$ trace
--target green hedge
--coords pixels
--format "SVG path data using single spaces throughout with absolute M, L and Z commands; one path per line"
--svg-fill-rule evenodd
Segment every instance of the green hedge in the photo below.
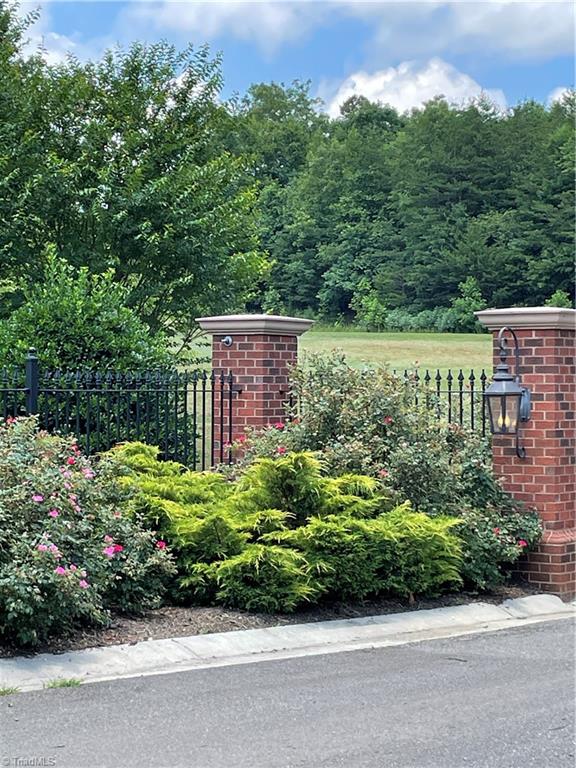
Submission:
M 178 598 L 261 611 L 292 611 L 304 603 L 328 599 L 360 599 L 381 594 L 408 596 L 416 594 L 433 595 L 461 584 L 462 546 L 455 531 L 460 522 L 454 517 L 431 517 L 413 511 L 408 503 L 399 504 L 396 496 L 371 477 L 349 474 L 336 478 L 325 476 L 321 462 L 311 452 L 296 452 L 276 458 L 258 458 L 236 482 L 229 482 L 217 474 L 195 473 L 157 461 L 154 448 L 134 444 L 117 448 L 112 454 L 128 470 L 124 482 L 139 493 L 131 507 L 157 528 L 176 553 L 179 571 Z

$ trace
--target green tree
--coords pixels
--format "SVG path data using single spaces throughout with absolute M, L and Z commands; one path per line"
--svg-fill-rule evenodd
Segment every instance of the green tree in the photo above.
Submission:
M 44 280 L 28 285 L 24 291 L 24 302 L 8 318 L 0 322 L 0 359 L 3 365 L 22 365 L 29 348 L 34 347 L 42 364 L 50 370 L 72 371 L 81 369 L 139 371 L 166 366 L 170 360 L 167 350 L 167 342 L 161 333 L 153 334 L 133 310 L 127 306 L 127 289 L 117 282 L 112 269 L 100 274 L 91 274 L 87 267 L 75 268 L 63 259 L 57 258 L 52 247 L 47 254 Z
M 371 104 L 365 100 L 351 100 L 344 105 L 342 117 L 332 125 L 330 132 L 318 139 L 311 145 L 305 166 L 287 189 L 283 221 L 271 250 L 275 263 L 272 275 L 287 307 L 296 310 L 310 308 L 329 318 L 350 313 L 350 302 L 363 278 L 373 279 L 374 274 L 385 265 L 394 231 L 389 219 L 390 176 L 388 162 L 389 147 L 402 121 L 391 108 Z
M 9 254 L 10 273 L 26 280 L 33 269 L 41 269 L 44 244 L 55 243 L 58 254 L 74 265 L 84 265 L 96 272 L 111 268 L 127 292 L 127 301 L 153 329 L 162 327 L 187 333 L 196 315 L 242 308 L 267 264 L 259 249 L 255 210 L 257 196 L 253 181 L 247 182 L 244 162 L 219 147 L 218 135 L 223 109 L 216 101 L 221 84 L 220 60 L 211 58 L 206 47 L 179 51 L 167 43 L 132 45 L 129 50 L 110 50 L 98 61 L 83 63 L 73 60 L 50 68 L 38 59 L 23 60 L 17 39 L 2 75 L 11 83 L 10 94 L 22 90 L 22 99 L 13 98 L 14 115 L 10 124 L 0 127 L 4 179 L 0 191 L 0 252 Z M 28 151 L 28 161 L 21 163 L 22 150 L 13 151 L 22 141 Z

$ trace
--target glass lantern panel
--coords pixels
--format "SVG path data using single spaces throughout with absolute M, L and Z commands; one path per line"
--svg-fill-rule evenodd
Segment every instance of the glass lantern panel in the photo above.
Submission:
M 516 434 L 518 428 L 520 399 L 520 395 L 500 395 L 488 397 L 488 406 L 492 434 Z

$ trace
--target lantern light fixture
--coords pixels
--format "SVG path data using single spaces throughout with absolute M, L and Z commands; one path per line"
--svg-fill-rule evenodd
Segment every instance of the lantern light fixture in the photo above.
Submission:
M 500 362 L 497 366 L 492 382 L 484 392 L 484 396 L 487 406 L 491 433 L 495 435 L 515 435 L 516 454 L 519 458 L 524 459 L 527 451 L 519 445 L 519 433 L 520 423 L 530 419 L 531 405 L 530 391 L 522 385 L 519 372 L 519 343 L 515 333 L 510 327 L 506 326 L 499 331 L 497 339 L 499 347 Z M 506 333 L 512 337 L 514 344 L 515 366 L 515 375 L 511 374 L 507 359 L 510 349 L 507 339 Z

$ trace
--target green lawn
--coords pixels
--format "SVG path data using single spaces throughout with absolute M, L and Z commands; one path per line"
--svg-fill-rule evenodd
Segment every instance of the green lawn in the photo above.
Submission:
M 327 351 L 335 349 L 343 350 L 351 364 L 356 366 L 376 364 L 382 364 L 398 370 L 418 368 L 422 371 L 439 369 L 445 375 L 449 369 L 453 371 L 474 369 L 479 372 L 483 367 L 488 374 L 492 372 L 491 353 L 491 336 L 487 334 L 407 333 L 394 332 L 380 333 L 320 326 L 311 330 L 302 336 L 300 342 L 301 350 L 314 352 Z M 192 354 L 209 355 L 209 347 L 194 346 Z M 183 359 L 181 363 L 182 368 L 188 367 Z M 205 364 L 200 367 L 210 368 L 209 364 Z
M 347 329 L 329 328 L 321 328 L 309 331 L 300 339 L 301 350 L 317 352 L 336 349 L 343 350 L 353 365 L 372 364 L 384 364 L 396 369 L 412 369 L 417 366 L 421 371 L 440 369 L 441 373 L 446 373 L 449 369 L 480 370 L 485 367 L 487 373 L 491 373 L 491 336 L 487 334 L 395 333 L 372 333 Z

